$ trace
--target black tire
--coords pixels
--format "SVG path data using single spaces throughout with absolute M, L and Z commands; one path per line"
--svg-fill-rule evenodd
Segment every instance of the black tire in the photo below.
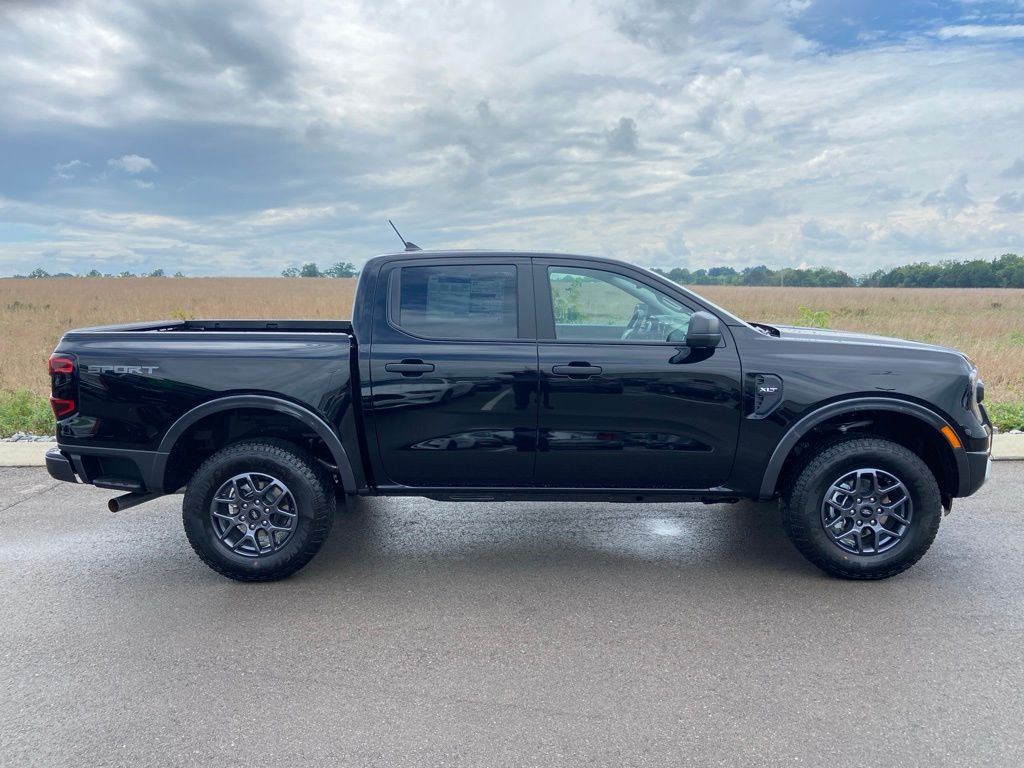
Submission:
M 183 499 L 183 523 L 188 540 L 196 553 L 210 568 L 231 579 L 248 582 L 272 581 L 287 577 L 304 567 L 320 549 L 330 531 L 336 506 L 333 484 L 326 470 L 304 450 L 290 443 L 262 440 L 235 444 L 219 451 L 204 462 L 190 479 Z M 294 504 L 289 506 L 295 516 L 290 529 L 279 548 L 274 551 L 265 533 L 263 539 L 269 552 L 261 553 L 253 538 L 256 553 L 240 554 L 222 541 L 216 529 L 217 523 L 213 514 L 214 496 L 233 478 L 247 473 L 279 480 L 291 494 Z M 241 511 L 236 506 L 218 506 L 219 510 Z M 246 524 L 237 526 L 243 536 Z
M 921 458 L 903 446 L 884 439 L 868 437 L 852 437 L 825 445 L 818 451 L 812 451 L 793 472 L 791 484 L 783 495 L 782 503 L 784 528 L 792 543 L 810 562 L 831 575 L 848 579 L 875 580 L 891 577 L 911 567 L 927 552 L 937 533 L 942 515 L 940 490 L 933 474 Z M 869 532 L 870 511 L 851 516 L 847 524 L 836 519 L 836 530 L 851 530 L 854 525 L 865 525 L 865 538 L 861 539 L 859 532 L 839 542 L 826 531 L 824 513 L 826 495 L 845 474 L 871 467 L 901 482 L 909 497 L 912 514 L 906 526 L 895 522 L 887 522 L 895 530 L 902 530 L 902 538 Z M 862 554 L 846 550 L 853 547 L 866 550 Z M 852 508 L 856 499 L 848 498 Z

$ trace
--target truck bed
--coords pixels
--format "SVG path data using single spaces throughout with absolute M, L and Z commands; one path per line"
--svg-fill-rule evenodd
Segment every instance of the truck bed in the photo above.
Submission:
M 58 381 L 58 395 L 74 405 L 74 414 L 58 423 L 58 440 L 80 477 L 103 487 L 150 492 L 174 491 L 182 483 L 175 468 L 193 464 L 210 452 L 214 436 L 257 434 L 265 438 L 288 432 L 300 440 L 321 430 L 330 438 L 352 428 L 352 352 L 355 346 L 351 322 L 331 320 L 267 320 L 201 319 L 155 321 L 77 329 L 64 335 L 54 354 L 64 355 L 73 368 Z M 254 419 L 252 413 L 270 413 L 269 421 Z M 336 464 L 329 454 L 321 458 Z
M 225 319 L 197 319 L 195 320 L 165 320 L 92 327 L 76 329 L 68 332 L 65 336 L 86 336 L 96 334 L 125 333 L 208 332 L 245 333 L 249 332 L 304 333 L 337 333 L 352 334 L 352 324 L 351 320 L 316 320 L 294 319 L 267 320 Z

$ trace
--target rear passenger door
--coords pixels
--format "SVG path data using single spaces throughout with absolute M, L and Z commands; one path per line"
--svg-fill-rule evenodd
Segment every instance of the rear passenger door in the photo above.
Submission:
M 387 295 L 376 299 L 370 355 L 371 405 L 380 462 L 388 479 L 379 484 L 424 487 L 528 486 L 532 483 L 536 442 L 538 371 L 533 293 L 529 258 L 498 256 L 482 259 L 419 257 L 384 266 L 377 289 Z

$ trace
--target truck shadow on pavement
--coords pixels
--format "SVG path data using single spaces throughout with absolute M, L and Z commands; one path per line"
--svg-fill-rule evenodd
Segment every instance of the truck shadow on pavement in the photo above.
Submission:
M 560 571 L 576 573 L 613 567 L 633 569 L 710 569 L 733 572 L 818 572 L 802 560 L 783 533 L 777 504 L 745 502 L 730 505 L 570 503 L 445 503 L 416 498 L 356 499 L 340 506 L 330 538 L 306 572 L 313 574 L 398 571 L 424 574 L 435 572 L 470 574 L 501 569 L 511 572 Z

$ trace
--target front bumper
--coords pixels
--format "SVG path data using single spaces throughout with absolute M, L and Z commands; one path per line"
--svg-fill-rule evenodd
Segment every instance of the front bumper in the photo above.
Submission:
M 962 497 L 971 495 L 981 488 L 991 473 L 991 455 L 990 450 L 976 452 L 965 452 L 967 463 L 967 471 L 961 475 L 959 491 L 956 495 Z

